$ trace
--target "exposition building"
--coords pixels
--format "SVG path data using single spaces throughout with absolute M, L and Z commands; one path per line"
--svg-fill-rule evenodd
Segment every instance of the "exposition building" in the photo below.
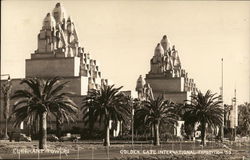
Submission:
M 108 85 L 109 83 L 108 79 L 103 78 L 97 61 L 91 58 L 90 54 L 85 51 L 83 46 L 80 45 L 79 39 L 75 25 L 71 18 L 66 14 L 65 10 L 61 4 L 57 3 L 55 7 L 51 13 L 47 13 L 42 23 L 41 29 L 37 36 L 37 40 L 38 48 L 31 55 L 30 59 L 26 59 L 25 64 L 25 78 L 39 77 L 45 79 L 51 78 L 56 76 L 63 77 L 62 81 L 67 81 L 69 82 L 65 88 L 66 93 L 68 91 L 75 93 L 74 97 L 71 97 L 76 104 L 80 107 L 82 104 L 83 97 L 86 96 L 90 89 L 99 89 L 103 85 Z M 20 85 L 21 79 L 11 79 L 11 95 L 17 90 L 22 89 L 26 86 Z M 82 115 L 79 111 L 77 121 L 69 124 L 64 124 L 65 128 L 79 127 L 83 127 L 82 119 Z M 0 124 L 1 129 L 4 129 L 5 121 L 3 114 L 3 107 L 1 107 Z M 12 120 L 9 124 L 9 131 L 16 130 L 13 126 Z M 10 112 L 11 114 L 14 102 L 10 100 Z M 49 122 L 48 127 L 52 127 L 56 124 Z M 3 96 L 1 93 L 1 106 L 3 106 Z M 0 82 L 3 84 L 8 83 L 7 79 Z M 24 122 L 20 129 L 25 129 L 26 127 Z M 120 133 L 118 130 L 116 134 Z

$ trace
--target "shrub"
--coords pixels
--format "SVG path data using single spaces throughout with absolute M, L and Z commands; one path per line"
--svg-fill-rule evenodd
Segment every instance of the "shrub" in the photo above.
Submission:
M 90 134 L 90 130 L 87 128 L 83 129 L 81 131 L 81 139 L 88 140 L 97 140 L 95 139 L 102 140 L 105 136 L 105 135 L 104 131 L 99 130 L 95 129 L 94 128 Z
M 166 134 L 162 134 L 161 137 L 161 141 L 180 141 L 183 139 L 179 137 L 170 133 L 164 133 Z
M 71 130 L 70 129 L 70 133 L 75 134 L 80 134 L 82 129 L 79 127 L 73 126 Z
M 131 141 L 132 139 L 132 135 L 128 134 L 129 135 L 123 135 L 116 137 L 111 137 L 111 140 L 122 140 Z M 153 140 L 153 138 L 151 137 L 147 137 L 143 135 L 136 135 L 138 136 L 134 136 L 134 140 L 137 141 L 146 141 Z
M 56 132 L 56 129 L 53 129 L 49 127 L 47 129 L 47 134 L 56 134 L 57 130 Z

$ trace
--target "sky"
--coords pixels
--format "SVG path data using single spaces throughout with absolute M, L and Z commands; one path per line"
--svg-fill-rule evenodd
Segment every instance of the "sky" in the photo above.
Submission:
M 178 1 L 148 0 L 122 0 L 118 1 L 110 0 L 97 0 L 57 1 L 49 0 L 41 1 L 37 0 L 29 1 L 3 0 L 1 8 L 1 74 L 10 74 L 12 78 L 24 78 L 25 70 L 25 59 L 30 58 L 30 54 L 34 52 L 37 48 L 37 36 L 42 26 L 42 22 L 47 13 L 52 11 L 57 2 L 61 2 L 67 13 L 71 18 L 76 26 L 81 45 L 85 48 L 85 51 L 90 53 L 91 58 L 95 59 L 99 62 L 103 77 L 110 79 L 118 86 L 124 86 L 123 90 L 135 90 L 136 81 L 140 74 L 144 76 L 150 71 L 150 60 L 154 54 L 154 50 L 156 46 L 160 41 L 163 35 L 167 35 L 172 45 L 175 45 L 179 53 L 183 68 L 189 73 L 189 77 L 194 79 L 199 89 L 203 92 L 209 89 L 215 92 L 220 93 L 219 89 L 221 85 L 221 58 L 224 58 L 223 69 L 224 99 L 226 104 L 230 104 L 236 87 L 238 103 L 249 102 L 250 94 L 250 1 Z

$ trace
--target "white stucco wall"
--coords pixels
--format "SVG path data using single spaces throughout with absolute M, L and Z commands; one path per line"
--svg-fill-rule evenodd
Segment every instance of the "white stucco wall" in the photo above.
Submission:
M 27 59 L 26 62 L 26 66 L 25 70 L 26 72 L 26 77 L 52 77 L 56 76 L 67 77 L 79 76 L 80 64 L 80 58 L 78 57 L 69 57 L 65 58 L 52 58 L 32 59 Z

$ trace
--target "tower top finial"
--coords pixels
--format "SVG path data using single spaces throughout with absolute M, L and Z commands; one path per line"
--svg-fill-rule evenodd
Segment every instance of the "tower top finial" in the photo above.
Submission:
M 173 45 L 172 48 L 172 50 L 175 50 L 175 45 Z
M 170 43 L 168 39 L 167 35 L 164 35 L 161 41 L 161 44 L 165 52 L 170 48 Z
M 52 12 L 55 19 L 57 23 L 62 23 L 63 20 L 66 16 L 67 18 L 65 10 L 62 4 L 61 3 L 57 3 L 55 7 Z
M 141 91 L 143 88 L 145 84 L 145 82 L 142 76 L 141 74 L 137 80 L 136 87 L 136 91 Z
M 67 22 L 70 22 L 71 21 L 71 17 L 69 16 L 67 20 Z
M 56 5 L 56 7 L 60 7 L 62 5 L 58 2 Z
M 50 13 L 47 13 L 47 14 L 43 21 L 43 28 L 48 29 L 49 29 L 55 26 L 55 21 L 53 17 L 52 17 Z
M 155 54 L 153 55 L 158 56 L 162 56 L 164 53 L 164 51 L 161 44 L 159 43 L 158 43 L 155 49 Z

